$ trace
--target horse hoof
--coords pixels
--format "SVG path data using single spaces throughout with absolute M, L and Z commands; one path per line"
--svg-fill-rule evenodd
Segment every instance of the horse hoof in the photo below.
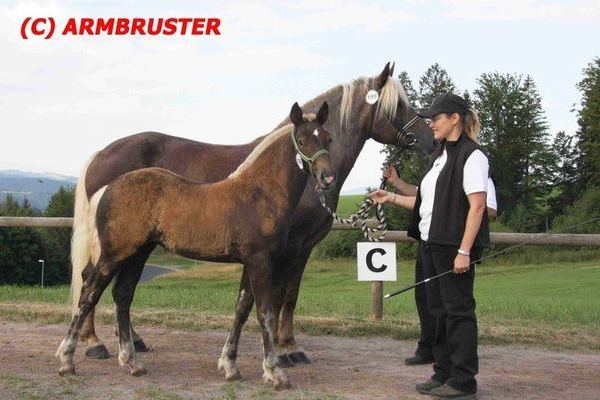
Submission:
M 59 375 L 62 376 L 74 376 L 75 374 L 75 370 L 74 366 L 68 366 L 66 367 L 61 367 L 59 370 Z
M 110 357 L 110 354 L 104 344 L 99 344 L 94 346 L 86 348 L 85 352 L 85 356 L 89 358 L 96 359 L 106 359 Z
M 285 355 L 279 355 L 278 358 L 278 362 L 280 367 L 283 368 L 291 368 L 295 366 L 294 363 L 287 354 L 283 354 Z
M 292 362 L 296 364 L 311 364 L 311 360 L 308 357 L 304 352 L 295 352 L 293 353 L 289 353 L 288 355 Z
M 289 380 L 285 379 L 286 380 L 278 380 L 275 382 L 274 382 L 273 386 L 275 390 L 283 390 L 291 388 L 291 384 Z
M 242 379 L 241 373 L 238 371 L 236 371 L 228 375 L 226 372 L 225 380 L 228 382 L 241 381 Z
M 275 367 L 275 369 L 264 369 L 263 379 L 265 383 L 272 385 L 275 390 L 281 390 L 290 388 L 291 384 L 289 379 L 280 367 Z
M 147 374 L 147 370 L 143 367 L 138 367 L 131 370 L 131 375 L 137 377 Z
M 149 352 L 149 348 L 147 347 L 142 339 L 141 339 L 134 341 L 134 347 L 136 352 Z

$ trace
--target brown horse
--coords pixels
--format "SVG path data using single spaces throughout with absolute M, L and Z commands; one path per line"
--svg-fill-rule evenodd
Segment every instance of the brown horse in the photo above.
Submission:
M 136 358 L 131 331 L 129 310 L 140 272 L 150 254 L 157 244 L 180 255 L 200 260 L 243 263 L 257 306 L 257 313 L 263 336 L 264 356 L 263 365 L 265 381 L 271 381 L 276 388 L 289 386 L 289 381 L 279 366 L 274 344 L 275 325 L 272 281 L 273 257 L 286 241 L 293 213 L 303 192 L 310 174 L 324 190 L 334 181 L 329 153 L 325 148 L 331 139 L 322 126 L 327 119 L 328 107 L 324 102 L 315 118 L 304 119 L 300 108 L 296 102 L 290 112 L 291 124 L 278 129 L 264 139 L 230 177 L 220 182 L 208 184 L 188 180 L 165 169 L 147 168 L 126 173 L 92 196 L 91 206 L 95 211 L 95 233 L 96 249 L 83 272 L 83 283 L 77 312 L 73 318 L 70 328 L 56 354 L 61 359 L 60 375 L 74 373 L 73 355 L 80 330 L 87 315 L 96 304 L 105 289 L 116 275 L 112 293 L 116 308 L 119 342 L 119 364 L 129 366 L 131 374 L 136 376 L 146 373 L 145 368 Z
M 261 137 L 245 145 L 229 146 L 203 143 L 153 132 L 147 132 L 123 138 L 111 144 L 95 155 L 81 173 L 77 186 L 74 229 L 72 245 L 73 274 L 72 279 L 74 313 L 77 305 L 82 271 L 88 261 L 93 244 L 89 227 L 89 199 L 101 188 L 123 174 L 136 169 L 153 166 L 165 168 L 191 179 L 213 182 L 226 178 L 264 138 Z M 366 140 L 371 138 L 381 143 L 405 145 L 399 138 L 400 127 L 413 118 L 415 114 L 399 81 L 391 78 L 394 69 L 387 64 L 378 76 L 370 78 L 359 78 L 348 83 L 334 87 L 304 105 L 303 109 L 314 113 L 323 100 L 329 103 L 331 116 L 325 126 L 334 139 L 330 152 L 336 168 L 336 185 L 326 195 L 328 204 L 335 209 L 342 185 L 353 166 Z M 312 249 L 330 230 L 332 219 L 322 207 L 315 194 L 314 186 L 309 182 L 292 219 L 288 240 L 275 259 L 275 317 L 279 327 L 275 333 L 282 361 L 309 362 L 309 358 L 296 343 L 293 333 L 293 315 L 305 266 Z M 254 302 L 247 274 L 243 272 L 234 325 L 223 351 L 235 359 L 240 332 Z M 93 311 L 86 320 L 80 338 L 88 343 L 86 355 L 96 358 L 108 358 L 108 351 L 95 334 Z M 413 128 L 418 140 L 417 147 L 429 155 L 434 149 L 433 133 L 423 121 L 418 121 Z M 374 106 L 364 101 L 368 90 L 376 90 L 380 95 Z M 146 347 L 142 339 L 133 331 L 135 347 L 142 352 Z M 290 122 L 286 119 L 279 126 Z

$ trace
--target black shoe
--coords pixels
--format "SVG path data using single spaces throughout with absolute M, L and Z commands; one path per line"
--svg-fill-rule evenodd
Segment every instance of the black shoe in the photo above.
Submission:
M 424 383 L 420 383 L 416 385 L 416 389 L 419 393 L 426 394 L 432 394 L 429 392 L 434 389 L 443 386 L 443 383 L 436 381 L 432 379 L 430 379 Z
M 443 399 L 450 398 L 460 400 L 472 400 L 476 399 L 476 394 L 463 391 L 454 388 L 446 384 L 440 386 L 430 390 L 427 394 L 434 396 L 438 398 Z
M 421 365 L 430 364 L 434 362 L 434 360 L 432 356 L 424 356 L 420 354 L 417 353 L 413 356 L 405 359 L 404 362 L 405 364 L 410 366 L 415 365 Z

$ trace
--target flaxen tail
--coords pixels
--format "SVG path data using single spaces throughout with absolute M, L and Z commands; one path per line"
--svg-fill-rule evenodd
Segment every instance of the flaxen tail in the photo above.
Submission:
M 93 242 L 94 235 L 97 239 L 97 233 L 95 227 L 95 207 L 91 207 L 87 194 L 85 181 L 88 167 L 97 154 L 96 152 L 88 161 L 82 170 L 77 182 L 75 194 L 74 219 L 71 243 L 71 253 L 72 271 L 71 288 L 72 310 L 73 315 L 77 311 L 80 294 L 83 283 L 82 272 L 92 257 L 92 249 L 95 245 Z

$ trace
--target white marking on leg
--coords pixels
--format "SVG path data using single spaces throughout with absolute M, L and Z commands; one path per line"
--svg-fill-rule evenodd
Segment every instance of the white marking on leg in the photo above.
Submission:
M 241 379 L 241 375 L 236 365 L 235 360 L 230 357 L 231 348 L 230 343 L 230 335 L 228 335 L 226 342 L 222 350 L 221 355 L 218 361 L 218 365 L 217 366 L 219 371 L 225 371 L 225 379 L 228 380 Z
M 281 368 L 277 366 L 278 360 L 274 351 L 268 354 L 263 342 L 263 352 L 264 356 L 263 361 L 263 379 L 265 383 L 271 382 L 275 388 L 282 388 L 291 386 L 289 380 Z M 268 340 L 271 346 L 271 349 L 275 350 L 273 335 L 271 324 L 274 319 L 273 313 L 268 312 L 263 314 L 263 324 L 268 336 Z

